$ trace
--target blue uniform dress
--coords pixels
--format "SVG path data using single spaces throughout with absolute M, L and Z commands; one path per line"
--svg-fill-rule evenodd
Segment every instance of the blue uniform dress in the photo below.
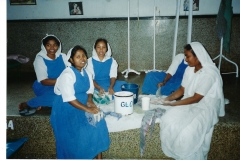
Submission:
M 107 92 L 110 85 L 110 75 L 109 75 L 113 59 L 111 58 L 105 61 L 106 62 L 101 62 L 94 59 L 92 59 L 93 68 L 95 76 L 94 80 L 98 83 L 97 84 L 101 86 Z M 122 91 L 121 90 L 121 85 L 126 84 L 126 83 L 127 82 L 123 81 L 116 80 L 115 84 L 113 88 L 114 92 Z
M 184 63 L 184 60 L 182 60 L 182 61 L 178 67 L 175 74 L 169 79 L 165 85 L 161 87 L 161 94 L 164 95 L 168 96 L 169 95 L 173 92 L 177 90 L 181 85 L 182 80 L 183 76 L 185 70 L 188 65 Z M 142 93 L 145 94 L 156 94 L 157 89 L 158 89 L 157 85 L 159 82 L 163 82 L 165 77 L 166 77 L 166 73 L 164 72 L 156 72 L 152 71 L 152 72 L 147 73 L 143 83 L 142 89 Z
M 70 159 L 93 158 L 99 153 L 104 151 L 108 149 L 110 144 L 110 140 L 108 130 L 105 119 L 101 119 L 95 126 L 89 124 L 85 115 L 85 111 L 76 108 L 67 102 L 63 102 L 62 96 L 58 94 L 53 104 L 50 120 L 54 133 L 56 141 L 57 159 Z M 74 72 L 76 76 L 76 81 L 74 85 L 75 92 L 75 96 L 82 104 L 86 105 L 88 97 L 87 92 L 90 86 L 89 77 L 84 69 L 84 76 L 82 76 L 80 72 L 75 68 L 71 67 Z
M 47 86 L 43 85 L 36 80 L 35 81 L 32 87 L 36 97 L 31 99 L 32 100 L 27 101 L 27 104 L 31 107 L 36 108 L 40 106 L 45 106 L 52 107 L 52 103 L 55 96 L 56 96 L 54 92 L 54 86 Z M 48 78 L 51 79 L 55 79 L 59 77 L 59 76 L 65 68 L 65 65 L 61 54 L 59 57 L 58 57 L 54 60 L 48 60 L 43 58 L 44 62 L 47 67 Z

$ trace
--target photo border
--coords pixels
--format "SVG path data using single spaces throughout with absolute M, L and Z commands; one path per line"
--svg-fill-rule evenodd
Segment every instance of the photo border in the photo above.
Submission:
M 84 15 L 83 12 L 83 3 L 81 2 L 69 2 L 69 12 L 70 16 L 77 15 Z M 77 4 L 77 5 L 79 8 L 81 13 L 79 14 L 74 14 L 72 13 L 73 9 L 74 9 L 73 4 Z
M 31 0 L 31 2 L 25 2 L 17 0 L 10 0 L 10 5 L 36 5 L 36 0 Z M 17 2 L 16 3 L 16 1 L 17 1 Z
M 192 7 L 193 11 L 199 11 L 199 1 L 201 0 L 193 0 L 193 9 Z M 189 3 L 188 5 L 189 1 L 190 0 L 184 0 L 184 6 L 183 11 L 189 11 Z

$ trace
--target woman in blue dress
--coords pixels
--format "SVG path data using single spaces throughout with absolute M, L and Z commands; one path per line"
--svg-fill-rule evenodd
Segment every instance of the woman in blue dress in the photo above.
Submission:
M 142 93 L 145 94 L 156 94 L 158 87 L 161 87 L 161 94 L 164 95 L 168 96 L 169 95 L 173 92 L 177 90 L 181 85 L 182 80 L 184 72 L 187 66 L 188 66 L 186 61 L 184 60 L 185 58 L 184 54 L 180 54 L 176 55 L 172 63 L 169 68 L 166 72 L 160 72 L 154 71 L 147 73 L 143 83 L 142 89 Z
M 112 56 L 110 45 L 108 43 L 106 39 L 100 38 L 98 39 L 97 39 L 93 47 L 92 55 L 93 56 L 88 59 L 88 64 L 86 69 L 93 75 L 94 85 L 95 89 L 97 90 L 101 93 L 107 92 L 111 95 L 113 95 L 115 91 L 116 92 L 121 91 L 121 85 L 126 84 L 126 82 L 117 80 L 117 71 L 118 65 L 116 61 Z
M 73 48 L 69 50 L 67 56 L 71 65 L 64 70 L 57 80 L 54 90 L 57 96 L 53 104 L 50 120 L 54 133 L 56 141 L 56 150 L 58 159 L 80 159 L 97 158 L 101 159 L 102 155 L 101 153 L 109 148 L 110 142 L 108 130 L 105 119 L 102 119 L 94 125 L 89 123 L 86 112 L 93 114 L 97 114 L 100 110 L 92 101 L 92 96 L 94 89 L 92 77 L 84 68 L 86 64 L 87 60 L 87 53 L 85 49 L 78 45 Z
M 66 67 L 68 63 L 66 59 L 66 54 L 62 53 L 61 52 L 61 43 L 59 39 L 54 35 L 46 35 L 42 40 L 41 50 L 36 56 L 33 64 L 37 79 L 38 80 L 35 80 L 32 87 L 34 92 L 36 96 L 30 100 L 26 102 L 23 102 L 19 104 L 19 114 L 25 116 L 34 114 L 37 108 L 39 109 L 42 107 L 52 107 L 52 103 L 55 96 L 53 89 L 56 82 L 56 80 L 61 73 Z

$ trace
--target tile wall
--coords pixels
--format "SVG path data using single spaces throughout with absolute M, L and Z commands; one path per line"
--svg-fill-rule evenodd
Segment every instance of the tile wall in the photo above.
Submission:
M 98 19 L 76 20 L 45 20 L 37 21 L 33 20 L 23 21 L 7 21 L 7 55 L 14 54 L 21 54 L 30 58 L 28 63 L 23 65 L 22 70 L 28 72 L 34 72 L 33 66 L 32 64 L 36 54 L 40 51 L 41 39 L 47 34 L 55 34 L 62 42 L 62 52 L 67 53 L 69 49 L 75 45 L 79 44 L 85 47 L 89 56 L 91 56 L 93 44 L 97 38 L 101 37 L 107 39 L 112 49 L 113 56 L 117 61 L 119 65 L 118 71 L 121 72 L 128 68 L 128 24 L 127 19 Z M 152 70 L 154 65 L 154 49 L 153 36 L 154 30 L 152 18 L 143 18 L 139 20 L 135 18 L 130 21 L 130 68 L 137 71 Z M 166 70 L 170 64 L 172 59 L 175 24 L 175 19 L 172 17 L 158 17 L 157 19 L 155 43 L 155 69 L 160 70 Z M 204 17 L 193 17 L 192 34 L 192 41 L 198 41 L 202 43 L 209 52 L 213 59 L 215 57 L 220 53 L 220 41 L 217 37 L 216 28 L 216 16 L 206 16 Z M 240 24 L 240 15 L 235 15 L 232 20 L 232 27 L 230 47 L 230 53 L 226 53 L 223 49 L 223 54 L 229 59 L 233 61 L 240 66 L 240 32 L 239 28 Z M 179 23 L 176 52 L 177 54 L 183 52 L 183 47 L 187 42 L 187 33 L 188 21 L 187 17 L 180 17 Z M 221 67 L 221 71 L 235 71 L 235 66 L 223 59 Z M 216 62 L 218 64 L 218 58 Z

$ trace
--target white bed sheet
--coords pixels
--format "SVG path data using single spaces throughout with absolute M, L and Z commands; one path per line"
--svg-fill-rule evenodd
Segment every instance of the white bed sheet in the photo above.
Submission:
M 146 111 L 142 110 L 141 103 L 141 98 L 146 96 L 151 98 L 150 103 L 150 110 L 158 108 L 166 109 L 166 110 L 170 108 L 170 106 L 165 106 L 158 103 L 157 103 L 158 98 L 154 95 L 139 95 L 138 100 L 138 101 L 133 107 L 133 112 L 132 114 L 123 116 L 118 121 L 118 118 L 110 115 L 106 116 L 105 118 L 109 132 L 118 132 L 133 129 L 141 128 L 141 125 L 142 119 Z M 109 111 L 114 112 L 114 100 L 113 100 L 107 105 L 100 105 L 100 107 L 104 112 L 108 112 Z M 160 121 L 159 117 L 158 119 L 156 119 L 155 123 L 159 123 Z

